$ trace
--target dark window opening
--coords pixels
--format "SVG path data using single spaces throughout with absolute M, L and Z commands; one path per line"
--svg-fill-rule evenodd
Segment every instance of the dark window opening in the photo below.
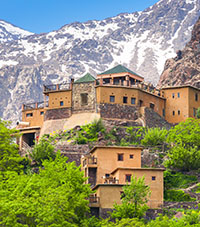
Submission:
M 142 107 L 143 103 L 143 101 L 141 100 L 139 100 L 139 106 Z
M 150 103 L 150 108 L 154 110 L 155 105 L 152 103 Z
M 31 147 L 36 143 L 34 143 L 35 139 L 35 133 L 27 133 L 29 134 L 24 134 L 22 137 L 23 143 L 22 148 L 24 145 L 24 143 Z
M 123 158 L 124 154 L 118 154 L 118 161 L 123 161 L 124 157 Z
M 196 92 L 195 97 L 195 101 L 198 101 L 198 94 Z
M 110 176 L 110 174 L 106 173 L 105 176 L 107 178 L 111 177 Z
M 133 159 L 134 157 L 134 155 L 132 154 L 130 154 L 130 159 Z
M 128 97 L 124 96 L 123 99 L 123 103 L 127 103 L 128 101 Z
M 152 181 L 155 181 L 156 180 L 156 176 L 152 176 Z
M 175 94 L 173 92 L 172 94 L 172 98 L 175 98 Z
M 64 104 L 64 102 L 62 101 L 60 101 L 60 106 L 63 106 Z
M 87 93 L 83 93 L 82 95 L 81 93 L 81 104 L 83 105 L 87 105 L 88 103 L 88 94 Z
M 172 112 L 173 116 L 175 116 L 175 111 Z
M 26 117 L 32 117 L 33 115 L 33 113 L 28 113 L 27 112 Z
M 177 96 L 179 99 L 180 97 L 180 93 L 178 91 Z
M 125 177 L 125 181 L 127 182 L 131 182 L 131 174 L 126 174 Z
M 42 111 L 41 110 L 40 115 L 44 115 L 44 111 Z
M 163 109 L 162 112 L 163 117 L 165 117 L 165 109 Z
M 110 102 L 115 102 L 115 96 L 110 96 Z
M 136 98 L 131 98 L 131 104 L 135 104 L 136 102 Z
M 180 110 L 178 110 L 178 115 L 180 115 Z

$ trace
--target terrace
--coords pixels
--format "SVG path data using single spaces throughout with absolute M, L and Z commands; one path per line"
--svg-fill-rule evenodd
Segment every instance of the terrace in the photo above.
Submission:
M 22 105 L 22 110 L 26 110 L 37 109 L 43 109 L 44 107 L 48 107 L 48 103 L 47 102 L 45 106 L 45 103 L 43 101 L 42 102 L 38 102 L 25 104 Z
M 52 92 L 59 91 L 71 90 L 71 83 L 69 83 L 63 82 L 65 83 L 55 84 L 47 85 L 43 85 L 43 92 L 46 93 Z

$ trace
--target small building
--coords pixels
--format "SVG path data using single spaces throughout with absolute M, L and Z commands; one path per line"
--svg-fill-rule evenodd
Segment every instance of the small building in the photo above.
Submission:
M 94 147 L 90 152 L 90 153 L 82 157 L 81 161 L 82 171 L 84 171 L 84 176 L 88 178 L 87 183 L 89 183 L 94 191 L 94 195 L 90 199 L 90 206 L 95 207 L 96 211 L 98 209 L 99 214 L 103 213 L 107 210 L 112 209 L 114 203 L 121 204 L 122 187 L 131 181 L 131 175 L 138 178 L 144 176 L 146 185 L 150 186 L 151 194 L 148 204 L 151 208 L 158 208 L 163 205 L 163 173 L 164 169 L 152 168 L 141 168 L 141 157 L 142 147 Z

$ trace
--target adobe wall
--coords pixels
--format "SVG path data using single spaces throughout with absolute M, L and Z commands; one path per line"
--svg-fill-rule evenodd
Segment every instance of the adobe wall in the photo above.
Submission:
M 51 120 L 62 119 L 69 118 L 71 115 L 71 108 L 60 108 L 58 109 L 47 109 L 45 114 L 44 121 Z
M 81 83 L 73 84 L 72 93 L 72 111 L 76 113 L 89 111 L 93 111 L 95 110 L 96 102 L 96 94 L 95 89 L 94 82 L 89 82 L 91 83 Z M 88 94 L 88 100 L 87 104 L 84 105 L 81 100 L 81 94 Z
M 121 119 L 134 120 L 138 119 L 139 115 L 139 108 L 135 106 L 122 105 L 118 104 L 113 104 L 103 103 L 98 105 L 98 110 L 100 113 L 101 118 Z

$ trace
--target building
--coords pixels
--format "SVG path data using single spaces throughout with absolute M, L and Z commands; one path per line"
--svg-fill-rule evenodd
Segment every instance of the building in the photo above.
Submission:
M 142 116 L 145 108 L 149 108 L 159 115 L 163 119 L 167 120 L 170 123 L 176 124 L 190 117 L 195 117 L 197 108 L 200 107 L 200 89 L 190 86 L 168 87 L 160 89 L 156 89 L 153 85 L 145 83 L 143 78 L 125 67 L 121 65 L 119 65 L 111 69 L 100 74 L 98 74 L 96 79 L 92 75 L 87 74 L 74 82 L 72 79 L 70 83 L 55 84 L 51 85 L 44 85 L 44 103 L 26 104 L 22 105 L 22 122 L 19 123 L 18 127 L 23 134 L 23 135 L 20 141 L 20 148 L 33 145 L 33 140 L 38 138 L 41 134 L 50 133 L 52 128 L 46 124 L 51 121 L 55 123 L 55 128 L 57 128 L 64 124 L 63 122 L 69 121 L 72 116 L 83 113 L 88 113 L 87 119 L 91 113 L 95 113 L 98 118 L 134 121 Z
M 85 177 L 88 177 L 87 183 L 89 183 L 95 192 L 93 196 L 91 196 L 90 201 L 90 206 L 97 211 L 95 212 L 100 214 L 100 216 L 107 211 L 113 208 L 114 203 L 120 204 L 121 202 L 122 187 L 131 181 L 131 176 L 135 176 L 138 178 L 144 176 L 146 185 L 150 186 L 151 194 L 148 204 L 150 208 L 158 208 L 163 205 L 163 173 L 164 169 L 152 168 L 141 168 L 141 154 L 142 148 L 138 147 L 94 147 L 90 152 L 90 153 L 82 157 L 81 161 L 82 167 Z

